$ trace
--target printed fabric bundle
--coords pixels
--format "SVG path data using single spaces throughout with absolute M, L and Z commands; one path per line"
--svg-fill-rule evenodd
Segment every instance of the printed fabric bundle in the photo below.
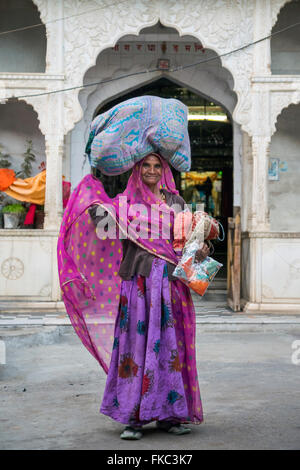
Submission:
M 188 132 L 188 115 L 187 108 L 180 100 L 160 98 L 155 96 L 141 96 L 124 101 L 106 112 L 97 116 L 91 124 L 89 138 L 85 150 L 91 166 L 100 170 L 104 175 L 119 175 L 133 168 L 134 164 L 152 152 L 158 153 L 178 171 L 188 171 L 191 165 L 190 144 Z
M 201 263 L 195 262 L 195 255 L 199 248 L 199 242 L 196 240 L 186 246 L 181 259 L 174 271 L 173 276 L 177 277 L 185 284 L 201 296 L 203 296 L 215 276 L 222 266 L 222 264 L 208 256 Z

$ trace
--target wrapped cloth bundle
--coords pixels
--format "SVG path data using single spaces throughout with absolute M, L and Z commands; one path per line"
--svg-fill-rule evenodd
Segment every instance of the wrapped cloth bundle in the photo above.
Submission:
M 91 124 L 89 138 L 85 150 L 91 166 L 100 170 L 105 175 L 118 175 L 124 173 L 130 169 L 139 161 L 151 152 L 158 153 L 164 158 L 176 169 L 180 171 L 189 171 L 191 162 L 190 145 L 188 131 L 187 106 L 175 99 L 166 99 L 153 96 L 143 96 L 127 100 L 115 106 L 108 111 L 96 117 Z

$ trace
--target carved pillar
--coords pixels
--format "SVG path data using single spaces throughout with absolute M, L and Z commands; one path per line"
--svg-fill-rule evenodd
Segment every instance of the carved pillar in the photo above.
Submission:
M 46 140 L 46 166 L 47 170 L 46 181 L 45 210 L 45 217 L 44 228 L 48 230 L 59 230 L 62 217 L 62 166 L 63 144 L 63 136 L 49 134 L 45 136 Z
M 44 228 L 48 230 L 59 230 L 62 217 L 62 160 L 64 148 L 63 117 L 63 98 L 60 93 L 57 95 L 53 94 L 48 97 L 48 105 L 47 109 L 48 117 L 48 123 L 47 130 L 45 134 L 46 154 L 46 171 L 47 169 L 46 182 L 45 209 L 45 219 Z
M 254 41 L 261 39 L 267 36 L 271 33 L 272 26 L 271 9 L 271 4 L 270 0 L 256 0 L 255 4 L 254 15 Z M 267 75 L 271 74 L 271 60 L 270 39 L 267 39 L 261 42 L 260 42 L 254 46 L 253 67 L 253 71 L 254 75 Z
M 253 135 L 252 140 L 253 171 L 252 176 L 252 194 L 251 227 L 251 231 L 269 231 L 270 226 L 269 221 L 268 194 L 268 162 L 269 156 L 270 136 Z
M 42 22 L 46 23 L 47 50 L 46 51 L 46 74 L 62 74 L 64 65 L 63 55 L 64 33 L 64 21 L 54 21 L 64 17 L 64 2 L 61 0 L 33 0 L 39 10 Z

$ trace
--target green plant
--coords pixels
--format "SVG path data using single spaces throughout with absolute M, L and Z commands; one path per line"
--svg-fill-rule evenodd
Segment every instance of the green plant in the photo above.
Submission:
M 26 211 L 25 207 L 21 204 L 19 203 L 15 203 L 17 204 L 11 204 L 7 205 L 2 208 L 2 213 L 22 213 L 26 212 Z
M 2 147 L 0 144 L 0 168 L 9 168 L 11 166 L 11 162 L 9 161 L 11 158 L 12 157 L 8 154 L 6 154 L 1 151 Z
M 24 179 L 30 177 L 32 173 L 32 162 L 36 161 L 36 157 L 32 152 L 32 141 L 28 139 L 27 140 L 27 147 L 26 152 L 22 155 L 24 156 L 24 160 L 22 164 L 21 165 L 21 171 L 19 171 L 16 175 L 20 178 Z

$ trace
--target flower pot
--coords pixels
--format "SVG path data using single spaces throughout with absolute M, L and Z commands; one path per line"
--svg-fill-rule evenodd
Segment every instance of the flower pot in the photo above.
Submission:
M 19 226 L 22 213 L 5 213 L 3 214 L 4 218 L 4 228 L 7 229 L 15 229 Z

